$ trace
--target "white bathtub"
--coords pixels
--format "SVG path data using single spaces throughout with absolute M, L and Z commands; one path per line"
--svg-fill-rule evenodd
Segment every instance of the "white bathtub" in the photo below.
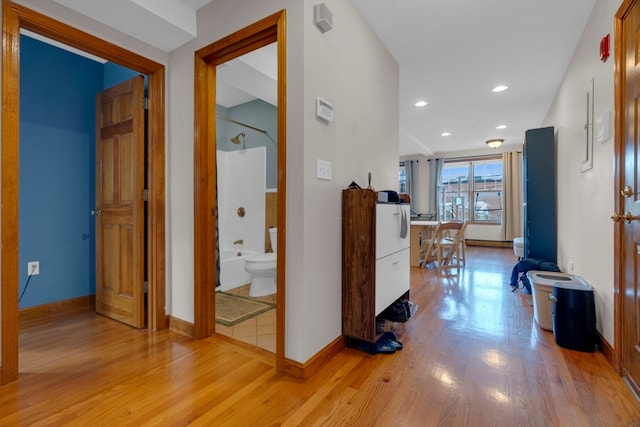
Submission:
M 220 280 L 221 286 L 215 290 L 227 291 L 250 283 L 250 274 L 245 271 L 245 261 L 247 258 L 260 254 L 256 251 L 240 251 L 232 249 L 223 249 L 220 253 Z

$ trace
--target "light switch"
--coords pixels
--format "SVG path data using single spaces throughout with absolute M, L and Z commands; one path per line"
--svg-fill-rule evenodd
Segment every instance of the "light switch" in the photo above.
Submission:
M 317 179 L 324 180 L 331 180 L 332 178 L 331 162 L 323 160 L 317 159 Z

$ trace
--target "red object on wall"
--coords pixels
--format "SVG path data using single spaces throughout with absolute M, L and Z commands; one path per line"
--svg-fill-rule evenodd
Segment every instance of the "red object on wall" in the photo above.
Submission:
M 610 34 L 608 34 L 602 38 L 600 44 L 600 58 L 602 62 L 606 62 L 606 61 L 610 54 Z

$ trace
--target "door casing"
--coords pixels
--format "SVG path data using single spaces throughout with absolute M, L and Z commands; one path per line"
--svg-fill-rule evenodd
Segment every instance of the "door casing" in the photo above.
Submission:
M 277 157 L 278 170 L 277 189 L 277 241 L 276 348 L 276 372 L 285 373 L 284 347 L 285 321 L 286 223 L 286 16 L 286 10 L 281 10 L 195 52 L 194 161 L 194 320 L 194 338 L 205 338 L 215 333 L 215 288 L 216 278 L 215 263 L 210 261 L 215 259 L 216 221 L 216 183 L 217 179 L 216 156 L 216 122 L 215 117 L 216 93 L 216 71 L 217 65 L 274 42 L 278 42 L 277 53 L 278 66 Z
M 149 296 L 148 327 L 152 330 L 166 329 L 168 325 L 165 309 L 165 89 L 165 69 L 163 65 L 8 0 L 2 0 L 2 136 L 0 183 L 0 200 L 2 207 L 0 214 L 0 241 L 1 245 L 0 262 L 1 303 L 0 308 L 1 349 L 0 354 L 0 385 L 18 379 L 18 314 L 18 271 L 19 178 L 18 173 L 19 127 L 20 29 L 23 28 L 121 65 L 148 76 L 149 120 L 149 147 L 147 176 L 149 188 L 147 242 L 148 246 Z

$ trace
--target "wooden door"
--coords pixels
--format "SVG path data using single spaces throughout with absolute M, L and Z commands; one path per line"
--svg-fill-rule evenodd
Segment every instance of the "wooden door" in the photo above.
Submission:
M 618 128 L 621 134 L 617 152 L 620 168 L 617 186 L 620 191 L 617 202 L 617 208 L 614 217 L 616 224 L 617 255 L 616 260 L 620 277 L 620 301 L 618 317 L 621 330 L 620 336 L 621 370 L 635 390 L 639 392 L 640 378 L 640 202 L 640 177 L 639 173 L 640 155 L 640 47 L 637 35 L 640 31 L 640 8 L 635 0 L 623 17 L 621 30 L 618 34 L 621 48 L 619 53 L 624 68 L 620 70 L 620 79 L 617 84 L 621 94 L 621 124 Z
M 97 95 L 96 122 L 96 312 L 141 329 L 145 325 L 144 306 L 144 113 L 144 83 L 142 75 L 101 92 Z

